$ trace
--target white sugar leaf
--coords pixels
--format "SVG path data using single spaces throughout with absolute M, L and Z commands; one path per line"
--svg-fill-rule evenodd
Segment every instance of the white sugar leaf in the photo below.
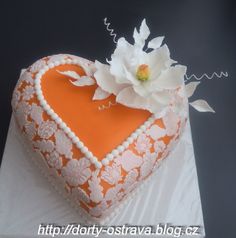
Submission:
M 140 31 L 139 32 L 141 37 L 145 40 L 147 39 L 150 33 L 149 27 L 148 27 L 146 23 L 146 19 L 143 19 L 143 20 L 140 27 Z
M 192 82 L 188 83 L 185 87 L 186 93 L 186 95 L 188 98 L 192 96 L 194 93 L 197 87 L 200 83 L 201 82 Z
M 68 76 L 77 80 L 80 79 L 80 76 L 77 72 L 73 71 L 61 71 L 57 70 L 58 73 Z
M 95 83 L 94 79 L 88 76 L 80 76 L 77 72 L 73 71 L 56 71 L 59 72 L 61 74 L 68 76 L 74 79 L 76 79 L 76 81 L 72 81 L 72 80 L 70 81 L 73 85 L 78 86 L 89 86 L 95 84 Z
M 80 79 L 79 79 L 75 81 L 70 80 L 72 81 L 70 81 L 73 85 L 81 87 L 84 86 L 90 86 L 95 84 L 95 83 L 94 79 L 88 76 L 81 76 Z
M 152 49 L 156 49 L 160 47 L 164 39 L 164 36 L 159 37 L 153 38 L 150 42 L 149 40 L 148 47 L 148 48 Z
M 190 105 L 198 111 L 201 112 L 211 112 L 215 113 L 215 112 L 209 105 L 205 100 L 200 99 L 198 100 L 197 100 L 193 102 L 189 103 Z
M 93 100 L 102 100 L 108 98 L 111 94 L 103 90 L 101 87 L 97 87 L 97 89 L 95 91 L 93 98 Z
M 140 40 L 140 35 L 136 27 L 135 26 L 133 34 L 133 38 L 134 38 L 136 43 L 138 43 Z

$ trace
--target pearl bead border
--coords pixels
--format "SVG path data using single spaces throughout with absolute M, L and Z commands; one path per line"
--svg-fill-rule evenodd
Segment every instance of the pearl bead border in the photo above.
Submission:
M 90 161 L 93 164 L 100 170 L 103 166 L 107 166 L 112 160 L 127 149 L 134 141 L 140 134 L 147 130 L 147 128 L 151 126 L 158 117 L 153 114 L 138 128 L 120 145 L 109 153 L 103 158 L 101 162 L 93 154 L 76 135 L 56 113 L 50 106 L 44 98 L 41 86 L 41 79 L 44 74 L 49 70 L 57 66 L 66 64 L 82 66 L 85 67 L 90 65 L 83 62 L 83 59 L 77 58 L 79 59 L 66 59 L 55 61 L 53 64 L 52 62 L 45 66 L 36 74 L 34 83 L 36 95 L 38 99 L 40 104 L 46 112 L 59 126 L 68 136 L 76 146 Z

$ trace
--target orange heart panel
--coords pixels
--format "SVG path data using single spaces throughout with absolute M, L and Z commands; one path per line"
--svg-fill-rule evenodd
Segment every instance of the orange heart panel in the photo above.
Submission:
M 131 198 L 151 174 L 157 170 L 162 161 L 171 151 L 178 140 L 186 123 L 187 117 L 178 115 L 170 110 L 162 118 L 157 118 L 147 111 L 129 108 L 117 103 L 113 95 L 106 99 L 97 101 L 92 100 L 97 85 L 77 87 L 71 83 L 72 78 L 60 73 L 60 71 L 75 71 L 81 76 L 86 74 L 86 68 L 94 64 L 90 61 L 73 55 L 55 55 L 40 59 L 22 73 L 14 91 L 12 101 L 13 114 L 21 137 L 28 148 L 32 159 L 49 179 L 54 186 L 71 202 L 84 218 L 88 222 L 102 223 L 108 220 L 117 213 L 122 205 Z

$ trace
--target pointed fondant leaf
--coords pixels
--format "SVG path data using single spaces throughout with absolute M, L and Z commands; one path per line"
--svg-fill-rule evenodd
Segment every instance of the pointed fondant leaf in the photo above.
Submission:
M 149 28 L 146 23 L 146 19 L 143 19 L 142 23 L 141 24 L 139 33 L 141 37 L 145 40 L 147 39 L 150 34 L 150 32 Z
M 108 98 L 111 94 L 103 90 L 102 88 L 98 87 L 95 91 L 93 98 L 93 100 L 102 100 Z
M 92 78 L 88 76 L 80 76 L 77 72 L 73 71 L 56 71 L 59 72 L 61 74 L 68 76 L 74 79 L 77 79 L 74 81 L 70 80 L 71 83 L 76 86 L 89 86 L 95 84 L 95 80 Z
M 80 79 L 80 76 L 77 72 L 73 71 L 61 71 L 57 70 L 58 73 L 68 76 L 77 80 Z
M 148 48 L 152 49 L 156 49 L 160 47 L 164 39 L 164 36 L 159 37 L 153 38 L 150 42 L 149 40 L 148 47 Z
M 194 93 L 197 87 L 200 83 L 201 82 L 192 82 L 188 83 L 185 87 L 186 93 L 186 95 L 188 98 L 192 96 Z
M 205 100 L 200 99 L 198 100 L 197 100 L 193 102 L 189 103 L 190 105 L 198 111 L 201 112 L 211 112 L 215 113 L 215 112 Z
M 79 79 L 75 81 L 72 81 L 71 79 L 71 83 L 76 86 L 82 87 L 83 86 L 90 86 L 95 84 L 95 82 L 93 78 L 86 76 L 81 76 L 80 79 Z

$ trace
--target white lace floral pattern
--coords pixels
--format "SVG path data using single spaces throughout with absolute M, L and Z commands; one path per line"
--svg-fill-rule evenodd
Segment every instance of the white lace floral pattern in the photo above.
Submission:
M 17 90 L 16 89 L 12 97 L 12 107 L 15 108 L 16 108 L 19 102 L 21 97 L 21 93 Z
M 123 169 L 128 172 L 134 168 L 135 168 L 139 167 L 142 163 L 142 157 L 135 154 L 130 150 L 126 150 L 122 155 L 115 160 L 118 164 L 121 164 Z
M 63 164 L 62 163 L 62 159 L 59 154 L 60 153 L 58 153 L 55 151 L 51 152 L 50 154 L 46 155 L 46 159 L 48 160 L 48 164 L 54 168 L 57 169 L 61 169 Z
M 23 72 L 22 78 L 23 76 L 24 78 L 26 83 L 30 83 L 28 84 L 32 85 L 34 84 L 34 80 L 31 73 L 27 71 Z
M 116 184 L 117 183 L 121 180 L 121 166 L 116 164 L 117 163 L 113 163 L 113 165 L 111 166 L 107 166 L 103 172 L 102 171 L 101 178 L 104 180 L 108 183 L 112 185 Z
M 31 109 L 31 106 L 23 101 L 21 101 L 20 103 L 19 101 L 18 107 L 16 109 L 15 113 L 18 120 L 18 123 L 21 129 L 23 129 L 24 125 L 28 122 L 27 118 L 29 113 Z
M 39 125 L 38 130 L 38 134 L 41 138 L 46 139 L 50 138 L 55 132 L 57 128 L 56 122 L 55 124 L 53 121 L 47 121 L 43 122 Z
M 43 111 L 42 107 L 39 106 L 34 103 L 31 106 L 30 117 L 31 115 L 32 120 L 34 120 L 39 126 L 43 121 Z
M 32 73 L 36 73 L 37 72 L 46 65 L 46 64 L 45 60 L 38 60 L 40 61 L 36 61 L 30 68 L 30 70 Z
M 166 130 L 166 134 L 169 136 L 171 136 L 175 135 L 178 129 L 178 123 L 180 119 L 179 118 L 174 112 L 170 111 L 168 111 L 166 115 L 163 118 L 163 122 L 165 126 Z
M 163 152 L 166 147 L 165 143 L 161 140 L 157 140 L 156 142 L 155 140 L 154 146 L 154 150 L 159 153 L 159 152 Z
M 34 122 L 26 122 L 24 126 L 25 127 L 25 131 L 27 136 L 30 140 L 34 140 L 33 139 L 35 136 L 37 132 L 36 127 Z
M 136 169 L 129 171 L 129 172 L 126 177 L 124 181 L 123 188 L 124 189 L 126 194 L 133 190 L 137 185 L 138 184 L 137 182 L 139 174 L 137 169 Z
M 105 199 L 107 201 L 112 201 L 112 203 L 116 203 L 115 202 L 120 200 L 123 196 L 124 194 L 125 193 L 121 191 L 122 187 L 122 184 L 117 184 L 116 186 L 111 188 L 106 192 Z
M 62 170 L 62 174 L 65 178 L 68 183 L 72 186 L 75 186 L 84 184 L 88 179 L 91 175 L 91 171 L 89 167 L 90 165 L 90 161 L 86 158 L 82 158 L 78 160 L 74 159 L 69 160 L 66 165 Z
M 165 129 L 162 128 L 157 125 L 152 125 L 147 131 L 146 133 L 154 140 L 156 140 L 160 138 L 165 136 L 166 134 L 166 133 Z
M 72 158 L 72 153 L 71 151 L 72 147 L 72 143 L 71 141 L 62 130 L 58 130 L 58 132 L 57 130 L 55 134 L 56 144 L 56 149 L 59 153 L 64 155 L 68 158 Z
M 141 164 L 140 173 L 141 178 L 143 178 L 147 177 L 151 173 L 157 158 L 157 153 L 153 153 L 147 152 L 149 153 L 146 153 L 144 157 L 144 161 L 142 165 Z
M 93 173 L 91 178 L 92 179 L 88 181 L 89 187 L 88 189 L 90 190 L 90 198 L 93 202 L 97 203 L 101 201 L 103 198 L 103 188 L 100 184 L 100 181 L 101 179 L 97 177 L 97 173 Z
M 23 99 L 26 100 L 30 100 L 33 96 L 34 92 L 34 88 L 31 86 L 26 86 L 23 90 Z
M 135 147 L 138 152 L 139 153 L 141 154 L 149 150 L 150 150 L 151 146 L 150 140 L 144 133 L 140 135 L 139 135 L 137 140 L 135 144 Z
M 37 148 L 41 148 L 39 149 L 43 152 L 47 152 L 49 153 L 53 151 L 55 147 L 54 142 L 50 140 L 46 140 L 45 139 L 41 140 L 37 140 L 32 144 Z

